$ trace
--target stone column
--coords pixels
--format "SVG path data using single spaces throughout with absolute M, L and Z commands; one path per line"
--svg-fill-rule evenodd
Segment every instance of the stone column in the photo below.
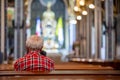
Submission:
M 80 57 L 82 58 L 86 58 L 87 56 L 86 52 L 87 53 L 86 49 L 87 51 L 86 45 L 87 47 L 87 41 L 86 38 L 87 34 L 86 30 L 87 32 L 86 26 L 87 28 L 86 20 L 87 22 L 86 17 L 86 15 L 84 15 L 83 17 L 82 15 L 82 20 L 80 20 L 79 32 L 80 36 L 79 40 L 80 44 Z
M 79 41 L 79 28 L 80 22 L 81 21 L 77 20 L 76 29 L 76 41 Z
M 106 37 L 106 60 L 113 60 L 114 59 L 115 49 L 114 50 L 115 46 L 115 33 L 113 27 L 113 0 L 105 0 L 105 12 L 106 26 L 106 32 L 107 30 Z
M 83 58 L 84 53 L 82 52 L 84 52 L 83 49 L 84 49 L 83 44 L 83 17 L 81 21 L 80 19 L 80 27 L 79 25 L 80 29 L 79 28 L 80 33 L 79 31 L 80 37 L 80 58 Z
M 91 29 L 93 21 L 92 18 L 93 18 L 92 9 L 91 11 L 88 7 L 87 10 L 88 13 L 87 18 L 87 23 L 86 21 L 87 25 L 87 32 L 86 30 L 87 34 L 87 47 L 86 45 L 87 49 L 87 59 L 90 59 L 91 57 L 91 46 L 92 48 L 91 43 L 92 45 L 91 40 L 91 30 L 93 29 Z
M 6 53 L 5 52 L 5 26 L 6 28 L 5 23 L 5 13 L 6 9 L 5 8 L 5 4 L 6 0 L 1 0 L 0 5 L 1 5 L 0 9 L 1 7 L 0 11 L 1 9 L 0 14 L 1 17 L 0 20 L 1 18 L 0 22 L 1 20 L 0 24 L 1 22 L 0 27 L 0 31 L 1 29 L 0 34 L 0 42 L 1 40 L 0 44 L 1 42 L 0 48 L 2 49 L 0 49 L 3 54 L 3 60 L 5 60 Z
M 94 0 L 95 4 L 94 18 L 95 34 L 95 40 L 96 38 L 95 43 L 95 51 L 96 49 L 95 54 L 95 60 L 96 60 L 100 59 L 101 49 L 101 26 L 102 28 L 101 21 L 101 16 L 102 18 L 101 13 L 101 1 L 99 0 Z
M 14 31 L 15 31 L 14 34 L 14 50 L 15 48 L 14 53 L 14 58 L 16 59 L 22 56 L 23 52 L 23 39 L 24 41 L 23 34 L 24 34 L 23 29 L 23 0 L 15 0 L 15 19 L 14 23 L 15 21 L 14 25 L 15 23 L 14 28 L 15 28 Z

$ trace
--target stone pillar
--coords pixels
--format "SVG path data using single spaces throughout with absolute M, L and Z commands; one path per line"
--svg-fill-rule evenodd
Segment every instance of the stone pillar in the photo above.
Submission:
M 95 51 L 96 49 L 95 54 L 95 60 L 96 60 L 100 59 L 101 49 L 101 26 L 102 28 L 101 21 L 101 16 L 102 18 L 101 13 L 101 1 L 99 0 L 94 0 L 95 4 L 94 18 L 95 34 L 95 40 L 96 38 L 95 43 Z
M 77 31 L 76 35 L 77 33 L 76 41 L 78 44 L 79 51 L 77 52 L 79 52 L 77 57 L 80 57 L 80 44 L 81 46 L 80 41 L 80 21 L 82 20 L 77 20 L 77 24 L 76 33 Z
M 1 50 L 1 13 L 0 15 L 0 52 Z M 0 1 L 0 14 L 1 12 L 1 4 L 2 6 L 1 0 Z
M 14 53 L 14 58 L 16 59 L 22 56 L 23 52 L 23 40 L 24 42 L 23 33 L 24 35 L 23 28 L 23 0 L 15 0 L 15 19 L 14 23 L 15 21 L 14 25 L 15 23 L 14 28 L 15 28 L 14 31 L 15 31 L 14 34 L 14 50 L 15 48 Z
M 114 59 L 115 49 L 114 50 L 115 46 L 115 33 L 113 27 L 113 0 L 105 0 L 105 12 L 106 26 L 106 32 L 107 30 L 106 37 L 106 60 L 113 60 Z
M 87 22 L 86 24 L 87 20 L 87 16 L 85 14 L 84 19 L 84 27 L 83 25 L 84 31 L 84 42 L 83 40 L 84 46 L 84 57 L 87 58 Z
M 76 41 L 79 41 L 79 30 L 80 22 L 81 21 L 77 20 L 76 29 Z
M 87 32 L 86 26 L 87 28 L 86 20 L 86 16 L 84 16 L 86 15 L 82 16 L 82 20 L 80 20 L 79 32 L 80 36 L 79 35 L 80 39 L 79 37 L 80 47 L 80 52 L 79 50 L 80 54 L 81 59 L 82 58 L 86 58 L 87 56 L 86 52 L 87 53 L 86 49 L 87 51 L 86 45 L 87 47 L 86 38 L 87 34 L 86 30 Z
M 91 46 L 92 48 L 91 43 L 92 45 L 91 40 L 91 30 L 93 29 L 91 29 L 93 21 L 92 18 L 93 18 L 92 9 L 91 11 L 88 7 L 87 10 L 88 13 L 87 18 L 87 23 L 86 21 L 87 25 L 87 32 L 86 30 L 87 34 L 87 47 L 86 45 L 87 51 L 87 59 L 90 59 L 91 57 Z
M 83 54 L 84 56 L 83 51 L 84 47 L 83 46 L 83 41 L 82 43 L 83 39 L 83 17 L 81 21 L 80 19 L 80 27 L 79 25 L 80 29 L 79 27 L 80 39 L 80 58 L 83 58 Z
M 0 16 L 1 16 L 0 20 L 1 18 L 0 22 L 1 20 L 0 24 L 1 22 L 0 27 L 0 31 L 1 29 L 0 34 L 0 42 L 1 40 L 0 44 L 1 42 L 0 48 L 2 49 L 0 49 L 3 54 L 3 60 L 5 60 L 6 53 L 5 52 L 5 13 L 6 9 L 5 8 L 5 4 L 6 0 L 1 0 L 0 5 L 1 5 L 0 9 L 1 7 Z

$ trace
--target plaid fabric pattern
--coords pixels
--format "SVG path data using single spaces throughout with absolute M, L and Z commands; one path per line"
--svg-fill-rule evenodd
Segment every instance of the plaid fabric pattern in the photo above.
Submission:
M 14 69 L 17 71 L 50 71 L 54 70 L 54 61 L 47 57 L 42 55 L 40 55 L 40 53 L 36 51 L 32 51 L 30 52 L 23 57 L 18 59 L 18 61 L 17 59 L 14 65 Z

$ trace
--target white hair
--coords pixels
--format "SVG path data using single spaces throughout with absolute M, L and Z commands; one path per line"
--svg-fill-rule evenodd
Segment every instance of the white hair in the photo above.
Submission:
M 41 49 L 43 46 L 43 39 L 40 37 L 36 35 L 33 35 L 29 37 L 26 41 L 26 47 L 33 49 Z

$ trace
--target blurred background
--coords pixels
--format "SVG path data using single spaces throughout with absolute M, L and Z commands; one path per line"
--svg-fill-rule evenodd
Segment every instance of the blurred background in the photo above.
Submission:
M 59 62 L 80 61 L 98 61 L 96 62 L 103 61 L 112 61 L 119 60 L 120 58 L 120 52 L 119 54 L 120 46 L 120 30 L 119 26 L 120 16 L 119 17 L 120 9 L 120 1 L 118 0 L 0 0 L 0 43 L 1 59 L 1 63 L 5 62 L 9 60 L 9 57 L 12 57 L 14 61 L 15 60 L 20 57 L 24 55 L 26 51 L 25 46 L 25 42 L 28 37 L 34 34 L 41 36 L 44 40 L 44 46 L 43 51 L 44 49 L 47 53 L 47 57 L 48 56 L 55 60 L 55 62 Z

